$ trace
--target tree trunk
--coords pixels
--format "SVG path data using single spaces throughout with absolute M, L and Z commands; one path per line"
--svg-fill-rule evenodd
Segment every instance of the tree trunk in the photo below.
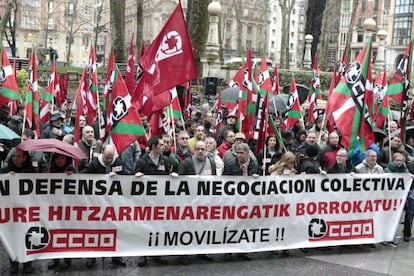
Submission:
M 137 6 L 137 16 L 136 35 L 136 44 L 137 50 L 136 52 L 137 58 L 136 60 L 138 61 L 140 57 L 141 53 L 142 46 L 143 42 L 143 0 L 137 0 L 136 4 Z
M 189 27 L 189 34 L 194 50 L 194 56 L 199 76 L 201 76 L 201 67 L 200 58 L 203 56 L 208 35 L 209 17 L 207 10 L 208 5 L 210 1 L 208 0 L 193 0 L 191 6 L 191 11 L 190 18 L 187 18 L 187 24 Z
M 281 9 L 283 21 L 282 19 L 282 33 L 281 40 L 280 67 L 283 68 L 289 69 L 290 67 L 290 55 L 289 50 L 290 44 L 289 46 L 290 38 L 290 24 L 291 14 L 293 7 L 295 4 L 295 0 L 282 0 L 278 2 L 281 8 Z
M 125 39 L 125 26 L 124 22 L 125 14 L 125 0 L 110 0 L 110 8 L 111 20 L 110 18 L 111 26 L 111 33 L 113 37 L 114 48 L 115 58 L 115 62 L 121 63 L 126 62 Z

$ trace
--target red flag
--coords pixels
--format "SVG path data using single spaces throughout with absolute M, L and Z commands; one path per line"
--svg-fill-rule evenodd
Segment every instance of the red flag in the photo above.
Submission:
M 239 86 L 240 90 L 239 91 L 238 101 L 237 116 L 237 128 L 246 135 L 252 130 L 252 124 L 247 119 L 247 111 L 249 100 L 251 98 L 252 88 L 253 90 L 252 83 L 252 69 L 251 52 L 250 48 L 247 52 L 246 63 L 242 67 L 242 73 L 243 71 L 241 86 Z
M 273 83 L 272 87 L 272 91 L 273 95 L 281 94 L 280 93 L 280 89 L 279 78 L 278 67 L 276 63 L 274 70 Z
M 94 47 L 91 43 L 89 54 L 89 62 L 84 71 L 85 77 L 84 79 L 85 83 L 83 88 L 82 93 L 84 108 L 83 107 L 84 112 L 83 114 L 87 119 L 88 124 L 93 124 L 98 110 L 98 86 L 97 71 L 96 56 Z
M 40 131 L 39 108 L 38 84 L 37 79 L 37 71 L 36 52 L 34 47 L 30 57 L 29 70 L 29 76 L 27 88 L 25 109 L 26 115 L 26 127 L 30 129 L 34 130 L 37 138 L 41 137 L 40 136 Z
M 132 34 L 130 44 L 129 52 L 128 57 L 128 61 L 126 70 L 125 83 L 127 87 L 130 94 L 132 94 L 135 90 L 135 62 L 134 43 L 134 34 Z
M 58 79 L 58 87 L 56 87 L 56 101 L 59 108 L 66 106 L 67 102 L 67 98 L 68 82 L 68 75 L 66 74 L 59 74 L 61 75 L 57 75 Z
M 197 78 L 196 66 L 194 60 L 191 41 L 190 40 L 180 1 L 179 1 L 175 9 L 167 21 L 159 34 L 152 43 L 140 60 L 141 67 L 148 78 L 143 79 L 149 82 L 153 95 L 157 95 L 169 90 L 177 85 Z

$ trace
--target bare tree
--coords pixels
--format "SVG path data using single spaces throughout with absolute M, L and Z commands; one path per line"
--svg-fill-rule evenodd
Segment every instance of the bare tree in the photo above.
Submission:
M 7 42 L 10 48 L 12 56 L 16 58 L 16 30 L 17 4 L 15 0 L 9 0 L 7 4 L 5 13 L 2 19 L 1 28 L 0 41 L 4 40 L 3 39 L 3 36 L 5 36 Z
M 291 14 L 294 6 L 296 2 L 296 0 L 280 0 L 279 3 L 281 10 L 282 17 L 281 44 L 280 67 L 283 68 L 289 69 L 290 65 L 290 56 L 289 49 L 290 39 L 289 41 L 290 35 L 290 24 Z

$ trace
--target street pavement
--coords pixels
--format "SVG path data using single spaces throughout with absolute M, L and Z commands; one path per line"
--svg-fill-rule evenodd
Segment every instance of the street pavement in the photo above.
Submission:
M 155 263 L 150 259 L 146 267 L 137 267 L 138 257 L 126 257 L 127 267 L 113 267 L 110 258 L 99 258 L 95 267 L 90 269 L 85 267 L 85 259 L 73 259 L 71 268 L 67 271 L 51 270 L 47 269 L 48 260 L 38 260 L 33 262 L 34 271 L 33 275 L 60 275 L 64 276 L 99 275 L 115 275 L 119 276 L 148 275 L 215 275 L 219 276 L 228 275 L 309 275 L 335 275 L 339 276 L 346 275 L 398 275 L 405 276 L 414 275 L 414 237 L 409 243 L 403 241 L 401 236 L 402 226 L 400 224 L 393 244 L 377 244 L 375 248 L 369 245 L 332 247 L 328 248 L 310 249 L 305 252 L 298 250 L 291 250 L 288 257 L 274 252 L 251 253 L 252 261 L 245 260 L 235 254 L 231 262 L 227 262 L 222 255 L 213 255 L 214 261 L 209 261 L 196 256 L 190 256 L 188 265 L 181 264 L 178 257 L 173 256 L 163 257 L 168 260 L 168 264 L 162 265 Z M 5 251 L 0 245 L 0 275 L 9 275 L 9 261 Z

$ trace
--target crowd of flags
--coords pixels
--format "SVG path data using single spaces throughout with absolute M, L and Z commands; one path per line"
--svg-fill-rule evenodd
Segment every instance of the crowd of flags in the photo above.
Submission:
M 114 145 L 118 154 L 138 139 L 146 139 L 148 134 L 141 120 L 141 116 L 148 116 L 150 134 L 163 134 L 178 121 L 183 123 L 189 112 L 185 112 L 191 101 L 190 81 L 197 78 L 192 48 L 180 1 L 160 32 L 148 48 L 143 46 L 136 71 L 133 35 L 131 39 L 126 75 L 123 79 L 121 73 L 115 62 L 114 49 L 110 51 L 103 95 L 99 97 L 96 56 L 94 46 L 90 46 L 88 63 L 84 68 L 74 101 L 77 123 L 82 114 L 90 125 L 97 119 L 100 127 L 99 134 L 101 140 Z M 408 46 L 388 84 L 386 71 L 379 73 L 374 82 L 372 76 L 372 42 L 370 39 L 352 63 L 348 64 L 348 55 L 345 51 L 338 69 L 333 72 L 327 103 L 323 117 L 329 132 L 336 128 L 342 136 L 342 145 L 349 150 L 358 149 L 362 152 L 375 142 L 374 128 L 383 129 L 390 118 L 390 102 L 394 101 L 400 109 L 401 136 L 404 137 L 404 126 L 410 114 L 407 101 L 410 84 L 412 41 Z M 247 50 L 245 61 L 227 87 L 238 86 L 239 94 L 236 100 L 218 96 L 216 107 L 216 128 L 221 127 L 223 122 L 223 108 L 227 108 L 228 114 L 236 115 L 238 129 L 245 134 L 247 139 L 256 140 L 256 152 L 264 148 L 266 136 L 272 133 L 281 139 L 281 130 L 275 122 L 275 118 L 269 114 L 269 104 L 280 93 L 279 70 L 276 65 L 272 79 L 264 56 L 259 68 L 252 68 L 251 50 Z M 36 51 L 32 51 L 29 66 L 29 77 L 26 94 L 24 120 L 25 127 L 33 129 L 40 138 L 40 124 L 49 122 L 54 105 L 61 107 L 65 104 L 66 92 L 56 72 L 56 63 L 52 63 L 49 82 L 40 99 L 37 75 Z M 15 72 L 8 59 L 5 49 L 1 47 L 1 81 L 0 106 L 8 104 L 11 108 L 21 102 Z M 309 104 L 307 122 L 314 123 L 321 114 L 317 105 L 322 96 L 320 73 L 318 65 L 318 53 L 316 53 L 313 64 L 313 74 L 307 99 Z M 285 129 L 290 129 L 303 118 L 295 77 L 292 73 L 289 96 L 283 124 Z M 184 105 L 180 106 L 176 88 L 179 84 L 184 87 L 183 100 Z M 75 139 L 80 139 L 79 126 L 75 126 Z M 15 112 L 13 107 L 10 112 Z

